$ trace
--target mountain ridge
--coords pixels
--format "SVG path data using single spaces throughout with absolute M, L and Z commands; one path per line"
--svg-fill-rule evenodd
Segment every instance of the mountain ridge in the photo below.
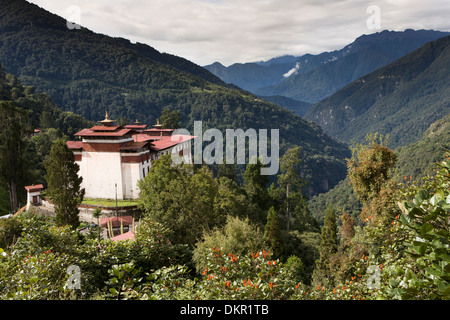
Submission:
M 368 132 L 378 132 L 384 134 L 390 134 L 393 147 L 405 145 L 416 141 L 433 122 L 449 113 L 450 107 L 450 78 L 447 71 L 450 67 L 450 35 L 428 43 L 422 47 L 388 65 L 358 79 L 332 95 L 312 106 L 306 114 L 306 118 L 316 122 L 323 127 L 326 132 L 339 139 L 348 142 L 352 140 L 361 141 Z
M 224 67 L 219 70 L 211 66 L 218 66 L 214 64 L 204 67 L 220 77 L 223 81 L 233 83 L 260 96 L 270 96 L 279 95 L 310 103 L 316 103 L 360 77 L 392 62 L 401 57 L 419 48 L 427 42 L 449 35 L 450 33 L 432 30 L 417 30 L 407 29 L 403 31 L 392 31 L 386 30 L 372 34 L 359 36 L 351 43 L 338 50 L 323 53 L 315 55 L 307 54 L 300 56 L 294 61 L 292 56 L 286 56 L 287 63 L 283 61 L 283 57 L 274 58 L 267 61 L 243 64 L 234 64 L 228 67 Z M 277 65 L 277 61 L 284 62 Z M 282 76 L 289 73 L 288 77 Z M 252 83 L 248 84 L 250 78 Z

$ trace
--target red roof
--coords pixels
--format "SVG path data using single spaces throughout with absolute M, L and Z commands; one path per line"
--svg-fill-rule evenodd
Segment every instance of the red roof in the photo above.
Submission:
M 171 132 L 175 130 L 176 129 L 170 129 L 154 128 L 150 128 L 152 129 L 147 129 L 143 131 L 146 132 Z
M 66 144 L 68 148 L 74 150 L 78 149 L 82 149 L 82 141 L 67 141 Z
M 144 124 L 145 125 L 126 125 L 125 128 L 132 129 L 144 129 L 148 126 Z
M 152 150 L 158 151 L 166 149 L 174 146 L 178 144 L 195 138 L 195 136 L 185 135 L 172 135 L 160 140 L 153 141 L 151 146 L 150 146 Z
M 114 241 L 129 240 L 133 240 L 135 239 L 135 235 L 133 231 L 128 231 L 128 232 L 121 234 L 110 239 Z
M 37 185 L 25 186 L 25 188 L 27 191 L 36 190 L 40 190 L 44 188 L 45 187 L 41 184 Z
M 123 221 L 123 226 L 127 226 L 132 225 L 133 217 L 131 216 L 119 216 L 117 220 L 117 217 L 111 217 L 101 218 L 100 221 L 100 225 L 105 228 L 108 226 L 108 222 L 111 221 L 113 229 L 121 226 L 121 221 Z
M 75 134 L 75 136 L 87 136 L 94 137 L 99 136 L 103 137 L 107 136 L 114 137 L 120 137 L 134 132 L 134 131 L 130 129 L 126 129 L 122 128 L 114 131 L 108 132 L 104 132 L 94 131 L 90 129 L 84 129 Z
M 120 150 L 137 150 L 141 149 L 149 143 L 148 141 L 142 141 L 140 142 L 131 142 L 125 145 L 120 147 Z
M 91 128 L 90 129 L 90 130 L 95 131 L 115 131 L 120 127 L 118 126 L 95 126 Z
M 148 134 L 141 133 L 139 133 L 133 136 L 134 137 L 134 141 L 136 142 L 140 142 L 153 140 L 156 138 L 154 137 L 146 135 Z

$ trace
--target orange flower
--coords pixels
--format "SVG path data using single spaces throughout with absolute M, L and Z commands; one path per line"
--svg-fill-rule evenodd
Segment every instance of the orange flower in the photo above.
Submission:
M 272 289 L 275 285 L 271 282 L 269 282 L 269 287 Z

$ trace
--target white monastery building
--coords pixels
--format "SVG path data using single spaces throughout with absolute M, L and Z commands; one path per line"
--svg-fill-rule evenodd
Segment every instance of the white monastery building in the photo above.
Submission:
M 191 141 L 195 136 L 173 134 L 175 129 L 163 129 L 159 123 L 150 128 L 137 122 L 133 125 L 122 126 L 116 126 L 114 120 L 109 120 L 107 113 L 105 119 L 100 121 L 100 125 L 88 129 L 84 129 L 74 135 L 79 137 L 80 141 L 68 141 L 67 145 L 74 153 L 76 163 L 80 166 L 79 174 L 83 179 L 81 187 L 85 189 L 85 198 L 116 199 L 137 199 L 140 193 L 137 183 L 147 175 L 153 162 L 164 154 L 178 154 L 185 163 L 192 163 L 191 152 Z

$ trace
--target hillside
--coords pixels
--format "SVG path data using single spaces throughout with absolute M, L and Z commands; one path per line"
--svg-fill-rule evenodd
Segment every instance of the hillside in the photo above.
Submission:
M 224 81 L 235 84 L 242 88 L 262 96 L 272 96 L 277 95 L 289 97 L 301 101 L 315 103 L 335 92 L 351 82 L 419 48 L 428 42 L 449 35 L 449 33 L 430 30 L 413 30 L 409 29 L 402 32 L 385 31 L 359 37 L 352 43 L 339 50 L 314 55 L 308 54 L 298 57 L 288 56 L 275 58 L 265 62 L 260 62 L 240 64 L 238 63 L 225 67 L 217 63 L 205 67 Z
M 255 92 L 259 94 L 270 95 L 282 95 L 306 102 L 315 103 L 329 96 L 353 81 L 377 69 L 382 67 L 411 52 L 419 48 L 428 42 L 444 36 L 449 35 L 449 33 L 427 30 L 421 30 L 417 31 L 407 30 L 403 32 L 385 31 L 369 35 L 364 35 L 358 38 L 352 43 L 339 50 L 332 53 L 332 57 L 316 68 L 308 72 L 295 74 L 273 87 L 261 88 Z
M 305 115 L 312 105 L 312 104 L 305 102 L 304 102 L 283 96 L 259 96 L 259 98 L 269 101 L 289 110 L 294 112 L 296 115 L 303 116 Z
M 446 151 L 450 150 L 450 113 L 435 122 L 427 129 L 419 141 L 413 143 L 395 150 L 397 157 L 397 162 L 395 168 L 395 174 L 398 182 L 404 182 L 405 175 L 408 181 L 413 181 L 420 182 L 422 178 L 428 175 L 434 175 L 435 164 L 441 162 L 445 157 Z M 313 216 L 321 223 L 323 222 L 324 214 L 329 204 L 331 204 L 340 212 L 345 212 L 349 214 L 358 221 L 362 205 L 354 193 L 347 177 L 332 189 L 325 193 L 316 196 L 308 201 L 308 206 Z
M 18 191 L 19 199 L 23 205 L 26 194 L 23 186 L 33 183 L 44 183 L 44 179 L 43 160 L 50 150 L 51 142 L 50 137 L 65 135 L 71 137 L 81 129 L 93 125 L 91 122 L 71 112 L 63 111 L 56 106 L 48 95 L 36 92 L 34 87 L 28 86 L 23 86 L 17 78 L 13 75 L 4 73 L 0 64 L 0 114 L 4 115 L 4 102 L 13 102 L 15 107 L 19 108 L 26 111 L 28 115 L 28 123 L 32 129 L 41 129 L 40 136 L 31 137 L 27 138 L 28 141 L 26 151 L 28 155 L 26 158 L 26 168 L 27 172 L 24 179 L 19 181 Z M 8 214 L 10 209 L 9 196 L 6 184 L 0 184 L 0 215 Z M 2 143 L 3 139 L 0 139 L 0 149 L 5 146 Z M 52 130 L 50 134 L 45 131 Z
M 320 127 L 272 103 L 262 100 L 250 93 L 227 85 L 204 69 L 182 58 L 160 53 L 155 49 L 143 44 L 132 44 L 128 40 L 97 34 L 84 28 L 69 30 L 65 20 L 23 0 L 7 0 L 0 3 L 0 60 L 6 72 L 17 75 L 23 84 L 35 86 L 38 91 L 48 93 L 54 102 L 64 110 L 73 112 L 93 121 L 103 119 L 106 109 L 112 119 L 124 118 L 133 121 L 137 118 L 141 123 L 154 124 L 165 106 L 178 111 L 182 114 L 182 127 L 192 130 L 194 121 L 203 121 L 204 129 L 213 127 L 222 130 L 229 128 L 280 129 L 280 154 L 292 146 L 301 146 L 304 173 L 309 179 L 310 193 L 324 192 L 343 178 L 346 170 L 344 160 L 349 154 L 347 146 L 326 135 Z
M 348 142 L 352 140 L 361 141 L 368 132 L 378 132 L 384 134 L 390 134 L 391 147 L 395 148 L 415 142 L 432 123 L 449 113 L 450 109 L 450 77 L 448 71 L 450 67 L 450 37 L 444 37 L 426 45 L 389 65 L 379 69 L 353 82 L 331 96 L 314 105 L 304 117 L 320 124 L 326 132 L 337 138 Z

